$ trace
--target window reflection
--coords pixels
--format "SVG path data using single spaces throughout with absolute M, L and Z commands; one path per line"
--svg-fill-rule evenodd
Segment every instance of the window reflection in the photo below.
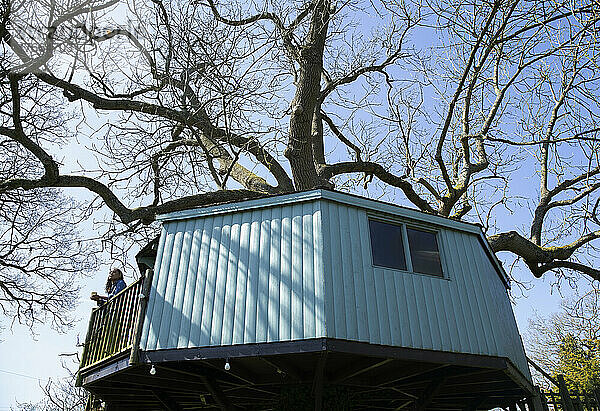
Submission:
M 429 232 L 407 227 L 407 231 L 410 253 L 411 260 L 413 267 L 413 271 L 421 273 L 439 276 L 443 276 L 438 245 L 436 235 L 435 233 Z

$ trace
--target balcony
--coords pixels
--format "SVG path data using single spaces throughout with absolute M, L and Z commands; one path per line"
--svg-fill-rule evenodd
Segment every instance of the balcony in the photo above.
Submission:
M 150 275 L 146 275 L 128 286 L 121 292 L 101 306 L 92 310 L 80 365 L 80 373 L 101 364 L 107 360 L 118 356 L 122 356 L 129 352 L 139 337 L 139 333 L 143 320 L 143 315 L 147 299 L 144 296 L 144 286 L 149 284 Z

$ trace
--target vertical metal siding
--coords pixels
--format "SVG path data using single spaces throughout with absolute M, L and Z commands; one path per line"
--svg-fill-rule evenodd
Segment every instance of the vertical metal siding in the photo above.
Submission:
M 142 350 L 150 350 L 277 341 L 325 336 L 324 291 L 320 206 L 318 201 L 304 203 L 164 223 L 156 267 L 141 343 Z
M 326 201 L 322 207 L 325 278 L 327 336 L 331 337 L 381 344 L 446 351 L 509 357 L 525 376 L 529 374 L 521 342 L 506 291 L 494 267 L 482 248 L 477 235 L 439 228 L 440 251 L 446 279 L 372 266 L 367 210 Z
M 240 344 L 244 342 L 245 332 L 245 321 L 246 299 L 244 291 L 247 287 L 248 283 L 248 267 L 250 252 L 251 216 L 251 212 L 246 212 L 241 215 L 239 256 L 237 265 L 236 294 L 235 307 L 233 311 L 233 325 L 232 344 Z M 195 342 L 191 341 L 189 346 L 194 346 Z
M 325 336 L 388 345 L 508 357 L 528 377 L 528 369 L 513 313 L 503 284 L 475 234 L 440 228 L 438 236 L 445 279 L 372 266 L 367 210 L 326 200 L 317 200 L 165 222 L 159 245 L 156 267 L 140 348 L 148 350 L 293 340 Z

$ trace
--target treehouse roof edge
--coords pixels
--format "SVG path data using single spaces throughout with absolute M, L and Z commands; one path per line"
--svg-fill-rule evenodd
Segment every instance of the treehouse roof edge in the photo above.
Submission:
M 470 233 L 478 236 L 481 244 L 493 265 L 496 269 L 506 288 L 510 290 L 510 280 L 502 265 L 491 248 L 482 230 L 480 225 L 456 220 L 423 212 L 418 210 L 381 201 L 341 192 L 323 189 L 312 190 L 264 197 L 256 199 L 225 203 L 206 207 L 189 209 L 158 215 L 156 219 L 162 222 L 197 218 L 222 214 L 235 213 L 248 210 L 280 206 L 285 204 L 305 202 L 317 200 L 328 200 L 356 207 L 362 208 L 434 225 L 440 227 Z

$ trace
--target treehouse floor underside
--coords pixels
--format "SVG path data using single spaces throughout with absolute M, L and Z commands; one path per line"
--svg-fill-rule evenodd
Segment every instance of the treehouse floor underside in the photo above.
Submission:
M 302 341 L 140 352 L 140 364 L 130 366 L 126 356 L 114 358 L 108 362 L 81 372 L 84 387 L 107 404 L 110 410 L 197 410 L 201 409 L 298 410 L 424 409 L 441 410 L 486 409 L 511 406 L 531 396 L 532 386 L 505 358 L 401 348 L 330 339 L 314 339 Z M 223 369 L 227 361 L 230 365 L 230 371 Z M 153 376 L 150 371 L 153 364 L 156 372 Z

